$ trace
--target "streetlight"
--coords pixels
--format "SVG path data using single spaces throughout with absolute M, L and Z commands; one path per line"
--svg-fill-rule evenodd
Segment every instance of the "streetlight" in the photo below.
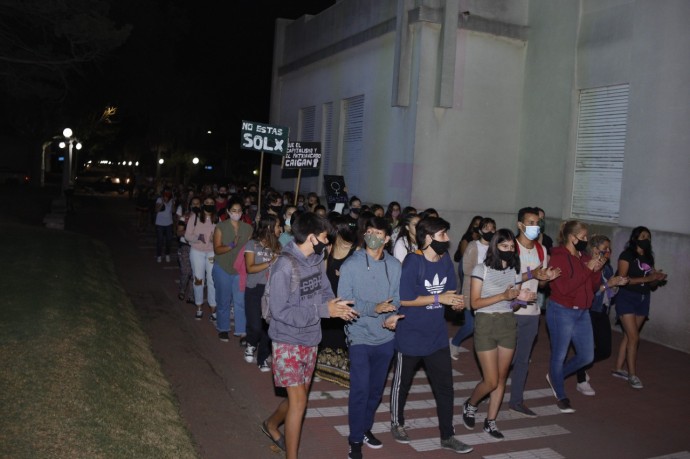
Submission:
M 68 145 L 68 153 L 63 164 L 63 176 L 62 189 L 64 193 L 73 186 L 72 162 L 73 148 L 79 151 L 82 147 L 82 145 L 77 139 L 73 137 L 73 131 L 69 128 L 65 128 L 62 133 L 66 140 L 59 143 L 60 148 L 64 148 Z
M 198 157 L 194 157 L 192 160 L 192 163 L 195 165 L 199 164 L 199 159 Z

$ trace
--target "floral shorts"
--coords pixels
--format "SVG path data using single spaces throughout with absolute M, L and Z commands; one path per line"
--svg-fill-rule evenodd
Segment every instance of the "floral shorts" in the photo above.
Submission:
M 300 385 L 310 385 L 316 362 L 317 352 L 317 346 L 306 346 L 272 342 L 272 366 L 275 385 L 278 387 L 288 387 Z

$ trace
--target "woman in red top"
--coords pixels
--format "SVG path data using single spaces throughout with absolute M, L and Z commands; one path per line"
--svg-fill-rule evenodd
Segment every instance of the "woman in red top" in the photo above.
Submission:
M 571 406 L 564 389 L 564 379 L 593 361 L 594 353 L 593 333 L 589 311 L 594 295 L 600 284 L 600 273 L 603 263 L 599 258 L 591 258 L 586 252 L 588 237 L 587 226 L 581 222 L 573 220 L 562 223 L 559 235 L 559 246 L 552 249 L 549 266 L 561 269 L 561 276 L 550 282 L 551 292 L 546 313 L 546 322 L 550 337 L 551 353 L 549 372 L 546 377 L 557 400 L 557 405 L 562 413 L 571 413 L 575 411 Z M 566 361 L 571 342 L 576 352 Z

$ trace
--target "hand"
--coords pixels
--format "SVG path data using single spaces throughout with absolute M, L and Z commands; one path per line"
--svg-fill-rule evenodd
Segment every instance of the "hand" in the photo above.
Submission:
M 629 278 L 627 277 L 619 276 L 615 276 L 610 279 L 607 283 L 609 287 L 615 287 L 624 285 L 628 284 L 629 280 Z
M 351 300 L 343 300 L 339 297 L 333 299 L 328 302 L 328 306 L 329 312 L 330 317 L 337 317 L 342 319 L 346 321 L 350 321 L 355 319 L 360 315 L 352 307 L 355 301 Z
M 509 285 L 503 293 L 503 298 L 506 300 L 512 301 L 513 299 L 517 298 L 520 292 L 520 289 L 515 287 L 514 285 Z
M 548 267 L 546 271 L 548 278 L 549 281 L 552 281 L 557 278 L 561 275 L 561 269 L 559 268 Z
M 518 295 L 517 298 L 518 300 L 523 301 L 530 303 L 536 301 L 537 294 L 529 289 L 525 288 L 520 290 Z
M 395 330 L 397 325 L 398 320 L 403 319 L 404 319 L 405 316 L 401 314 L 397 314 L 387 317 L 382 325 L 385 328 L 391 330 Z
M 667 274 L 662 271 L 664 270 L 655 270 L 652 274 L 655 278 L 656 281 L 662 281 L 666 280 L 667 276 Z
M 465 305 L 464 300 L 464 295 L 459 294 L 455 291 L 447 291 L 439 295 L 439 302 L 443 304 L 450 305 L 453 310 L 460 310 L 464 309 Z
M 379 314 L 396 311 L 397 307 L 396 306 L 392 304 L 392 298 L 390 298 L 382 302 L 377 304 L 375 308 L 375 313 Z
M 587 262 L 587 266 L 590 270 L 595 272 L 601 270 L 602 266 L 603 268 L 603 263 L 600 259 L 596 258 L 592 258 Z

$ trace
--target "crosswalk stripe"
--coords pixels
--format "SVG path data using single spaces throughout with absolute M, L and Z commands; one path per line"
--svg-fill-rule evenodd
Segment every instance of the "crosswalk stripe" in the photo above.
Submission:
M 681 451 L 672 453 L 667 455 L 653 457 L 648 459 L 690 459 L 690 451 L 685 450 L 687 451 Z
M 556 435 L 569 434 L 568 430 L 556 424 L 548 425 L 506 430 L 501 430 L 505 437 L 505 440 L 524 440 Z M 476 445 L 497 442 L 482 431 L 475 433 L 455 436 L 462 442 L 472 446 Z M 440 440 L 437 436 L 436 438 L 428 438 L 410 441 L 410 446 L 417 451 L 428 451 L 441 449 Z
M 483 459 L 565 459 L 565 457 L 550 448 L 537 449 L 520 451 L 515 451 L 507 453 L 484 456 Z

